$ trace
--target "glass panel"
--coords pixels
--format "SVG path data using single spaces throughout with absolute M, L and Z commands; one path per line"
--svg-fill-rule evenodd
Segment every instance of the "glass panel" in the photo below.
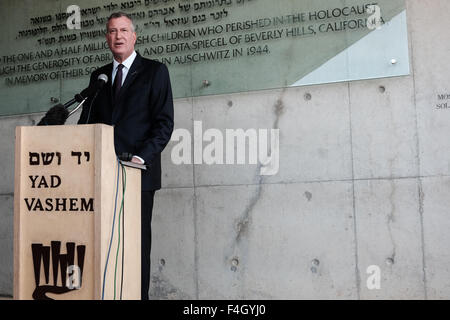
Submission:
M 66 21 L 72 15 L 65 12 L 72 3 L 68 0 L 23 2 L 19 5 L 14 0 L 2 0 L 0 10 L 4 26 L 8 26 L 0 39 L 0 115 L 27 113 L 45 111 L 55 103 L 50 101 L 51 96 L 65 102 L 88 85 L 89 75 L 95 68 L 110 62 L 112 58 L 104 37 L 106 18 L 113 12 L 121 10 L 133 15 L 138 33 L 137 49 L 144 57 L 161 61 L 169 67 L 175 98 L 247 91 L 354 80 L 406 75 L 410 73 L 409 62 L 405 0 L 381 0 L 374 2 L 359 0 L 179 0 L 137 0 L 125 2 L 80 0 L 76 2 L 81 9 L 81 30 L 67 30 Z

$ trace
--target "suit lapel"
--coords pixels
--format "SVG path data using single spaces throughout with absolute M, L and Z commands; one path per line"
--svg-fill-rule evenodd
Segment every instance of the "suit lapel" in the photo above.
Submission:
M 141 63 L 141 56 L 137 55 L 128 73 L 124 83 L 119 93 L 119 100 L 121 99 L 120 98 L 127 89 L 133 82 L 136 78 L 140 71 Z
M 118 95 L 117 101 L 114 101 L 112 91 L 112 83 L 111 86 L 111 96 L 114 102 L 114 105 L 112 117 L 113 123 L 116 123 L 120 116 L 124 110 L 122 101 L 126 92 L 129 87 L 134 81 L 140 72 L 141 70 L 141 57 L 138 53 L 136 57 L 131 66 L 124 83 L 119 92 L 119 97 Z

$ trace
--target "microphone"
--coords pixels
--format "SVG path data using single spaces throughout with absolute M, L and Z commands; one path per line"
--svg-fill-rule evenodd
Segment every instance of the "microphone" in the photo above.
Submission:
M 132 160 L 133 156 L 133 154 L 124 152 L 120 154 L 118 157 L 120 160 L 130 162 Z
M 90 96 L 95 94 L 99 91 L 100 91 L 103 86 L 108 82 L 108 76 L 104 74 L 100 74 L 95 82 L 89 87 L 83 90 L 79 95 L 80 96 L 84 99 L 89 97 Z M 78 95 L 74 97 L 77 98 Z
M 80 94 L 76 94 L 74 98 L 68 102 L 63 105 L 59 104 L 51 108 L 40 121 L 37 125 L 39 126 L 48 125 L 63 125 L 66 121 L 68 117 L 78 110 L 89 97 L 94 95 L 94 98 L 101 89 L 108 81 L 108 77 L 104 74 L 100 74 L 97 79 L 97 81 L 87 88 L 83 90 Z M 76 102 L 80 104 L 76 108 L 69 113 L 68 108 Z
M 79 94 L 75 95 L 74 99 L 71 100 L 65 104 L 64 103 L 64 107 L 68 108 L 69 107 L 76 102 L 81 103 L 86 99 L 94 94 L 95 94 L 100 91 L 101 88 L 106 84 L 108 80 L 108 76 L 104 74 L 100 74 L 97 79 L 97 81 L 92 84 L 92 85 L 85 89 Z
M 91 87 L 84 90 L 80 95 L 80 96 L 84 94 L 86 97 L 90 95 L 92 95 L 92 93 L 96 93 L 93 97 L 89 106 L 88 116 L 87 117 L 86 124 L 89 123 L 90 116 L 93 103 L 99 92 L 104 85 L 108 81 L 108 77 L 104 74 L 100 74 L 97 79 L 97 80 Z M 82 104 L 86 101 L 87 97 L 71 112 L 71 114 L 80 108 Z

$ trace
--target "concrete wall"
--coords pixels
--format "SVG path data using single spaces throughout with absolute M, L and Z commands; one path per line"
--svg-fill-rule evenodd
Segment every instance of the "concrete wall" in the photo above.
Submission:
M 174 165 L 171 161 L 171 150 L 177 143 L 171 142 L 163 155 L 163 189 L 156 194 L 153 222 L 152 274 L 151 295 L 153 299 L 439 299 L 450 299 L 450 196 L 450 152 L 448 136 L 450 132 L 450 109 L 436 110 L 437 94 L 450 93 L 450 64 L 446 62 L 450 46 L 450 3 L 446 0 L 406 0 L 410 43 L 411 75 L 404 77 L 176 100 L 176 127 L 192 130 L 194 121 L 202 121 L 204 129 L 265 128 L 280 128 L 280 170 L 276 176 L 259 176 L 259 166 L 213 165 Z M 13 183 L 14 126 L 33 124 L 41 115 L 0 118 L 0 160 L 2 164 L 0 177 L 0 295 L 12 295 Z M 365 271 L 374 264 L 381 269 L 381 289 L 369 290 L 366 284 L 370 275 Z

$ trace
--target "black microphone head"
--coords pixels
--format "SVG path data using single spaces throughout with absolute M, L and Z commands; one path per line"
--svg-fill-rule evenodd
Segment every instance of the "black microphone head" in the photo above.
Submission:
M 39 126 L 48 125 L 63 125 L 66 121 L 69 115 L 69 111 L 61 104 L 58 104 L 50 109 L 37 125 Z

